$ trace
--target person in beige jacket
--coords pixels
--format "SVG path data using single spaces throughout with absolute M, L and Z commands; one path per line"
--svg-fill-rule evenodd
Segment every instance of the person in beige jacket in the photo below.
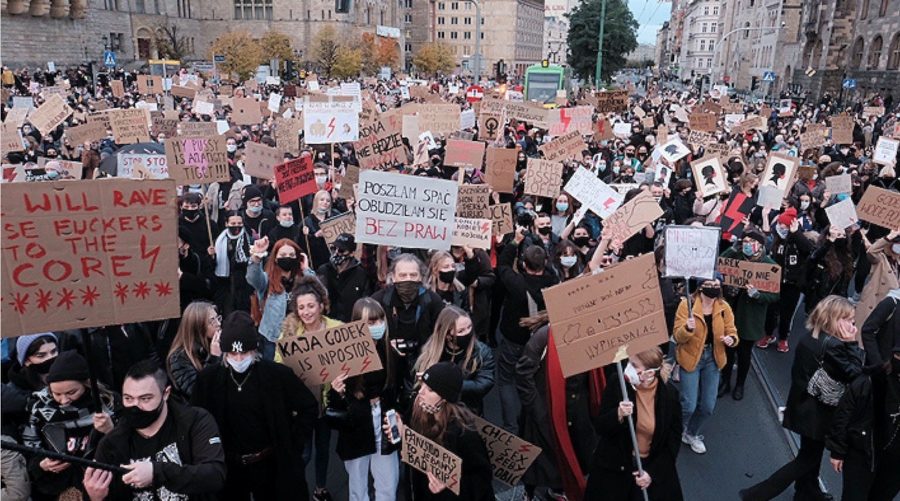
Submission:
M 900 287 L 900 280 L 898 276 L 900 272 L 900 230 L 894 230 L 884 237 L 872 243 L 867 252 L 867 257 L 871 264 L 870 272 L 866 283 L 862 290 L 859 303 L 856 308 L 856 326 L 861 327 L 880 301 L 885 297 L 890 290 Z
M 707 451 L 702 437 L 699 433 L 702 424 L 711 416 L 716 404 L 721 369 L 726 363 L 725 347 L 735 347 L 739 341 L 731 306 L 722 298 L 721 275 L 717 273 L 716 279 L 703 281 L 693 296 L 693 302 L 689 316 L 687 299 L 682 300 L 677 310 L 673 332 L 676 345 L 676 358 L 679 368 L 683 431 L 682 442 L 690 446 L 695 453 L 702 454 Z

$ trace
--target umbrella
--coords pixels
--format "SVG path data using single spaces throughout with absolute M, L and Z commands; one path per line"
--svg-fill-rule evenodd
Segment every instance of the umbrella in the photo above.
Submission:
M 165 155 L 165 148 L 163 144 L 151 142 L 145 143 L 136 143 L 123 146 L 107 157 L 103 159 L 100 165 L 100 170 L 110 176 L 117 176 L 118 155 L 123 154 L 158 154 Z

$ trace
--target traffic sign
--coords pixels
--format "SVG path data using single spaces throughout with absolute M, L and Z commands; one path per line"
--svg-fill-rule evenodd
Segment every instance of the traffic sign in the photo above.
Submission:
M 223 55 L 214 55 L 214 62 L 217 63 L 224 63 L 225 61 L 225 56 Z
M 852 89 L 856 88 L 858 82 L 854 79 L 848 79 L 850 78 L 843 80 L 842 87 L 845 89 Z
M 481 86 L 477 85 L 472 85 L 467 88 L 466 93 L 466 97 L 467 101 L 471 103 L 483 100 L 484 90 Z
M 762 80 L 768 82 L 773 82 L 776 80 L 776 76 L 775 72 L 771 71 L 764 71 Z
M 111 69 L 116 67 L 117 64 L 115 52 L 110 50 L 106 50 L 103 56 L 104 62 L 104 66 Z

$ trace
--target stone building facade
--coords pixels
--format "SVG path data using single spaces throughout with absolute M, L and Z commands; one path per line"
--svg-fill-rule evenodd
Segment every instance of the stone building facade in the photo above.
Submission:
M 691 0 L 684 5 L 684 18 L 682 26 L 683 33 L 680 48 L 678 76 L 682 79 L 689 79 L 693 80 L 703 75 L 709 75 L 712 69 L 714 57 L 719 36 L 719 23 L 722 5 L 721 0 Z
M 567 39 L 569 28 L 569 21 L 566 15 L 570 13 L 577 4 L 576 0 L 545 0 L 544 15 L 544 21 L 543 44 L 545 57 L 553 64 L 566 65 L 567 56 L 568 50 Z

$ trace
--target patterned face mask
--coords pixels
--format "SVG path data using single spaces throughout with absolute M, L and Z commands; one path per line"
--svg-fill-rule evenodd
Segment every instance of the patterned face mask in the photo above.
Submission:
M 434 415 L 441 410 L 442 406 L 441 404 L 437 404 L 437 405 L 426 402 L 421 398 L 417 398 L 418 405 L 426 413 Z

